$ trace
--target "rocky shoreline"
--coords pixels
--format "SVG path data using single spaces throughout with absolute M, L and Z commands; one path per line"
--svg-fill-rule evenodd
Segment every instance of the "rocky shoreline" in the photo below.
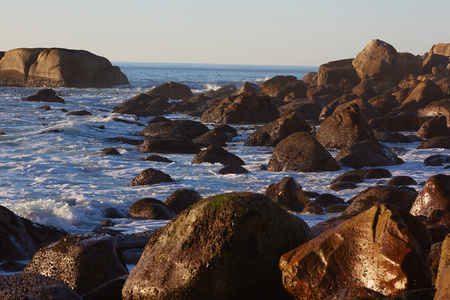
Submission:
M 113 207 L 104 213 L 105 219 L 90 235 L 70 235 L 58 229 L 33 223 L 0 206 L 0 269 L 22 273 L 0 276 L 0 294 L 3 300 L 27 296 L 33 299 L 448 299 L 450 295 L 450 176 L 447 170 L 450 159 L 448 152 L 427 158 L 424 165 L 446 166 L 427 180 L 420 192 L 407 186 L 418 184 L 409 176 L 394 177 L 382 166 L 393 166 L 404 163 L 396 151 L 381 144 L 421 141 L 419 149 L 434 148 L 450 149 L 450 44 L 437 44 L 423 56 L 397 52 L 393 46 L 379 40 L 372 40 L 355 58 L 326 63 L 320 66 L 318 73 L 309 73 L 300 80 L 292 76 L 276 76 L 259 85 L 245 83 L 240 90 L 231 85 L 200 95 L 194 95 L 189 87 L 175 82 L 169 82 L 130 99 L 114 108 L 113 113 L 147 117 L 154 116 L 139 133 L 141 139 L 129 140 L 117 136 L 117 141 L 136 145 L 137 152 L 149 153 L 148 160 L 168 161 L 161 153 L 196 154 L 191 163 L 222 163 L 221 174 L 247 172 L 244 161 L 224 148 L 236 133 L 234 125 L 264 123 L 244 142 L 248 146 L 273 146 L 274 151 L 266 167 L 268 171 L 325 172 L 348 167 L 356 169 L 345 173 L 330 183 L 330 190 L 351 189 L 368 178 L 391 178 L 386 184 L 372 186 L 347 201 L 329 194 L 316 195 L 305 190 L 290 176 L 268 186 L 265 194 L 235 192 L 203 198 L 194 190 L 177 190 L 164 202 L 150 198 L 141 199 L 132 205 L 126 217 Z M 94 56 L 89 53 L 64 49 L 17 49 L 6 52 L 0 61 L 0 84 L 4 85 L 101 87 L 129 83 L 124 74 L 109 75 L 110 63 L 89 73 L 107 74 L 84 82 L 60 75 L 57 80 L 39 77 L 37 71 L 44 68 L 43 57 Z M 132 235 L 121 234 L 109 218 L 171 219 L 165 227 Z M 169 174 L 150 168 L 137 175 L 129 184 L 133 186 L 173 181 Z M 315 213 L 342 212 L 341 216 L 312 226 L 287 211 Z M 27 101 L 60 102 L 65 100 L 50 89 L 44 89 L 23 99 Z M 160 115 L 177 112 L 199 117 L 200 121 L 166 119 Z M 114 147 L 100 151 L 105 155 L 121 155 Z M 29 54 L 27 61 L 15 59 L 19 50 Z M 10 67 L 24 65 L 19 74 Z M 329 149 L 339 150 L 335 158 L 329 154 Z M 212 130 L 202 123 L 217 123 Z M 88 111 L 76 111 L 73 115 L 86 115 Z M 129 275 L 126 265 L 136 265 Z M 73 72 L 82 75 L 89 71 L 81 69 Z M 74 66 L 67 63 L 64 74 Z M 88 68 L 99 64 L 89 60 Z M 19 260 L 31 260 L 25 267 Z

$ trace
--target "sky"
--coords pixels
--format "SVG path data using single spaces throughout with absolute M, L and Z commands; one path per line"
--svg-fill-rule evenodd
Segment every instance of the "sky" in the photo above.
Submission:
M 380 39 L 392 45 L 400 52 L 408 52 L 421 56 L 437 43 L 450 43 L 450 0 L 444 0 L 388 0 L 334 0 L 230 0 L 224 1 L 208 0 L 69 0 L 13 0 L 2 6 L 0 13 L 0 51 L 24 47 L 59 47 L 73 49 L 82 49 L 107 58 L 113 62 L 151 62 L 280 65 L 316 66 L 331 61 L 355 57 L 373 39 Z

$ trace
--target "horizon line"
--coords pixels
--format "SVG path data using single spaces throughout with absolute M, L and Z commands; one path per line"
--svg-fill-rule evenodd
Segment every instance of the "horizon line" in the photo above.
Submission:
M 127 61 L 119 61 L 111 60 L 111 63 L 133 63 L 154 64 L 158 64 L 189 65 L 218 65 L 239 66 L 257 66 L 288 67 L 302 67 L 319 68 L 319 66 L 313 65 L 307 65 L 275 64 L 250 64 L 228 63 L 204 63 L 182 62 L 149 62 Z

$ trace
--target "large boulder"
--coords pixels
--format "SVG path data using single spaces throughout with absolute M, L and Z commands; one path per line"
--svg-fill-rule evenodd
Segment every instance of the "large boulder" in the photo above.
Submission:
M 198 202 L 198 201 L 202 199 L 202 197 L 199 193 L 194 190 L 186 189 L 179 189 L 175 191 L 163 202 L 171 209 L 171 210 L 177 214 L 181 213 L 184 210 L 190 206 Z
M 230 96 L 223 100 L 213 107 L 204 112 L 201 118 L 201 122 L 225 123 L 228 124 L 242 124 L 240 123 L 248 124 L 270 122 L 278 118 L 280 114 L 269 96 L 260 96 L 249 93 L 243 93 L 235 96 Z
M 320 100 L 312 99 L 300 99 L 302 100 L 297 100 L 282 106 L 278 107 L 281 116 L 285 116 L 293 112 L 298 112 L 306 120 L 315 120 L 319 119 L 320 114 L 323 108 L 323 105 Z
M 121 263 L 117 254 L 117 239 L 101 235 L 96 236 L 82 235 L 69 235 L 52 245 L 38 250 L 24 270 L 23 273 L 32 273 L 44 275 L 67 284 L 71 288 L 76 292 L 81 295 L 86 293 L 105 283 L 110 280 L 128 273 L 126 268 Z
M 403 160 L 399 158 L 394 151 L 378 142 L 373 140 L 366 140 L 354 144 L 340 149 L 335 159 L 342 165 L 357 169 L 365 167 L 388 166 L 402 164 Z
M 280 280 L 281 274 L 278 265 L 279 256 L 312 238 L 309 227 L 301 219 L 286 212 L 264 195 L 252 193 L 230 193 L 211 197 L 202 200 L 185 210 L 167 225 L 156 232 L 151 238 L 140 260 L 130 273 L 122 291 L 123 299 L 283 299 L 287 298 Z
M 198 153 L 192 160 L 192 164 L 200 164 L 205 162 L 214 164 L 215 163 L 220 163 L 224 165 L 243 165 L 245 164 L 243 160 L 234 154 L 229 152 L 218 145 L 213 144 L 206 149 Z
M 169 106 L 168 98 L 160 95 L 154 96 L 144 94 L 140 94 L 133 97 L 113 108 L 113 113 L 130 114 L 135 115 L 139 117 L 146 117 L 151 116 L 162 115 Z
M 155 87 L 146 93 L 147 95 L 154 96 L 163 96 L 172 99 L 177 100 L 189 98 L 194 96 L 190 88 L 186 85 L 170 81 L 170 82 L 163 84 L 159 86 Z
M 36 48 L 32 49 L 28 48 L 21 48 L 12 50 L 6 52 L 0 63 L 0 85 L 10 85 L 58 87 L 62 86 L 83 88 L 92 87 L 104 88 L 119 85 L 129 84 L 127 77 L 122 73 L 118 67 L 114 67 L 107 59 L 83 50 L 74 50 L 58 48 Z
M 419 116 L 424 117 L 433 117 L 442 115 L 446 117 L 447 121 L 447 126 L 450 127 L 450 98 L 448 99 L 443 99 L 432 102 L 429 104 L 424 108 L 419 111 Z
M 450 175 L 439 174 L 431 177 L 427 180 L 424 186 L 417 197 L 411 208 L 410 213 L 415 216 L 422 215 L 428 217 L 436 210 L 450 211 Z
M 403 76 L 403 69 L 401 60 L 395 48 L 389 44 L 381 40 L 375 39 L 368 43 L 364 49 L 356 56 L 352 63 L 358 75 L 361 80 L 368 79 L 372 79 L 376 81 L 384 81 L 399 82 Z
M 64 237 L 68 233 L 50 226 L 43 225 L 32 222 L 29 220 L 18 216 L 8 209 L 0 205 L 0 261 L 26 260 L 31 258 L 34 253 L 40 248 L 57 241 Z
M 325 119 L 325 120 L 319 128 L 315 136 L 318 141 L 326 148 L 337 148 L 339 149 L 356 143 L 365 140 L 375 140 L 372 130 L 369 127 L 367 122 L 361 113 L 358 105 L 352 104 L 340 112 L 332 115 Z
M 424 120 L 417 115 L 413 113 L 402 112 L 396 115 L 389 115 L 375 118 L 370 120 L 369 124 L 371 128 L 386 129 L 390 131 L 416 131 L 420 128 L 424 121 Z
M 133 203 L 129 209 L 127 214 L 127 218 L 143 219 L 164 220 L 168 220 L 173 219 L 175 215 L 167 205 L 161 201 L 156 199 L 150 198 L 143 198 Z
M 204 134 L 209 131 L 208 127 L 200 122 L 195 121 L 191 120 L 172 120 L 164 119 L 158 122 L 153 122 L 146 126 L 140 133 L 146 136 L 159 136 L 169 134 L 180 134 L 184 135 L 189 138 L 195 138 L 200 136 Z
M 155 136 L 153 135 L 145 138 L 142 144 L 135 147 L 142 153 L 166 153 L 164 154 L 172 153 L 191 154 L 195 154 L 201 151 L 200 147 L 196 144 L 189 138 L 182 134 L 164 134 Z
M 264 126 L 260 127 L 247 138 L 245 145 L 252 146 L 276 146 L 279 142 L 293 133 L 298 131 L 311 132 L 311 127 L 303 118 L 300 113 L 294 112 L 286 116 L 281 117 L 274 121 Z
M 301 80 L 297 80 L 297 78 L 293 76 L 283 76 L 279 75 L 281 76 L 276 76 L 263 82 L 261 85 L 261 92 L 263 95 L 267 95 L 272 97 L 276 97 L 283 100 L 286 96 L 292 92 L 297 92 L 301 94 L 305 97 L 307 88 Z
M 150 185 L 157 184 L 163 182 L 173 182 L 173 179 L 167 174 L 161 171 L 150 168 L 147 168 L 147 169 L 143 171 L 139 174 L 131 181 L 130 186 Z
M 56 92 L 52 89 L 43 89 L 39 90 L 34 94 L 26 97 L 25 100 L 28 101 L 46 102 L 50 102 L 65 103 L 64 99 L 57 95 L 56 96 Z
M 378 292 L 384 295 L 394 295 L 406 290 L 411 290 L 431 287 L 431 274 L 426 262 L 427 249 L 431 241 L 431 236 L 428 230 L 417 220 L 406 212 L 388 204 L 375 206 L 330 230 L 326 231 L 314 239 L 283 255 L 280 260 L 280 268 L 283 274 L 283 284 L 293 299 L 327 299 L 343 288 L 364 287 Z
M 346 59 L 342 60 L 334 61 L 324 64 L 320 65 L 318 74 L 317 85 L 321 86 L 329 84 L 339 84 L 342 80 L 346 80 L 351 87 L 355 86 L 361 81 L 352 64 L 353 59 Z
M 287 176 L 278 182 L 269 185 L 264 194 L 286 210 L 293 211 L 301 212 L 310 201 L 303 191 L 301 186 L 297 183 L 293 177 Z
M 450 136 L 450 128 L 447 127 L 447 120 L 445 116 L 441 115 L 442 116 L 436 116 L 422 124 L 422 125 L 419 129 L 416 134 L 419 137 L 423 139 L 428 139 L 433 137 L 442 136 Z
M 450 136 L 436 136 L 438 137 L 433 137 L 428 140 L 425 141 L 418 146 L 417 149 L 424 149 L 439 148 L 450 149 Z
M 335 160 L 315 138 L 308 132 L 296 132 L 281 141 L 275 148 L 269 161 L 267 169 L 270 171 L 294 171 L 305 172 L 328 171 L 335 171 L 340 169 L 339 165 Z
M 438 272 L 436 280 L 436 292 L 434 300 L 441 300 L 450 299 L 450 234 L 448 234 L 442 243 L 441 252 L 439 262 Z
M 368 120 L 381 116 L 381 114 L 379 110 L 366 101 L 361 99 L 356 99 L 349 102 L 345 103 L 338 104 L 333 113 L 335 114 L 340 112 L 345 109 L 349 106 L 353 105 L 357 105 L 359 108 L 361 113 L 366 120 Z
M 194 142 L 200 146 L 207 147 L 213 144 L 220 145 L 218 146 L 226 147 L 226 143 L 231 141 L 233 137 L 237 136 L 237 130 L 232 127 L 226 124 L 222 124 L 210 130 L 206 133 L 194 139 Z
M 402 103 L 399 109 L 402 110 L 415 110 L 426 107 L 426 106 L 434 101 L 438 100 L 442 98 L 442 92 L 439 86 L 432 81 L 427 79 L 425 79 L 414 88 L 414 89 Z
M 445 56 L 450 57 L 450 43 L 438 43 L 440 44 L 433 45 L 429 53 L 442 55 Z

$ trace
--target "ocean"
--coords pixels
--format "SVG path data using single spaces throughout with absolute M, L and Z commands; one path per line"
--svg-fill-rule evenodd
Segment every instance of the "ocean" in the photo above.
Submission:
M 163 201 L 176 190 L 184 188 L 193 189 L 205 197 L 221 193 L 249 191 L 263 193 L 269 184 L 279 181 L 285 176 L 293 176 L 304 190 L 322 193 L 331 193 L 348 200 L 369 186 L 386 182 L 386 180 L 366 180 L 355 189 L 332 192 L 328 190 L 330 181 L 351 169 L 347 168 L 333 172 L 272 172 L 260 170 L 259 165 L 268 163 L 273 148 L 244 146 L 244 141 L 253 129 L 240 128 L 238 137 L 228 144 L 227 150 L 243 158 L 250 173 L 238 175 L 221 175 L 216 172 L 222 167 L 218 164 L 191 165 L 194 155 L 182 154 L 172 154 L 164 155 L 175 162 L 171 164 L 141 160 L 149 154 L 140 153 L 131 145 L 112 142 L 107 139 L 121 136 L 138 139 L 135 134 L 143 128 L 137 124 L 117 122 L 116 117 L 145 124 L 150 118 L 139 118 L 129 115 L 118 115 L 110 113 L 115 106 L 140 93 L 145 93 L 153 87 L 171 81 L 189 85 L 195 94 L 233 83 L 238 88 L 246 81 L 259 84 L 275 75 L 293 75 L 300 79 L 309 72 L 318 71 L 318 67 L 284 66 L 260 66 L 142 63 L 114 63 L 129 77 L 130 85 L 106 89 L 55 88 L 66 102 L 65 104 L 21 101 L 23 97 L 34 94 L 38 88 L 0 87 L 0 145 L 0 204 L 21 216 L 36 222 L 61 228 L 72 234 L 91 232 L 104 218 L 102 211 L 113 206 L 126 214 L 130 206 L 140 198 L 151 197 Z M 443 153 L 444 149 L 415 150 L 419 143 L 385 145 L 400 148 L 401 158 L 405 161 L 404 165 L 385 167 L 394 175 L 405 175 L 413 177 L 419 183 L 436 174 L 443 171 L 442 167 L 424 166 L 423 161 L 429 155 Z M 147 186 L 129 187 L 130 181 L 143 170 L 150 167 L 160 170 L 170 175 L 176 182 Z M 163 226 L 168 221 L 114 219 L 118 224 L 115 228 L 130 233 Z M 334 215 L 297 214 L 311 226 Z M 122 156 L 100 155 L 98 151 L 111 147 L 117 148 Z M 68 116 L 66 111 L 86 110 L 92 112 L 91 116 Z M 177 119 L 198 119 L 179 114 L 173 114 L 165 117 Z M 38 109 L 49 104 L 50 110 Z M 412 186 L 419 191 L 421 186 Z

